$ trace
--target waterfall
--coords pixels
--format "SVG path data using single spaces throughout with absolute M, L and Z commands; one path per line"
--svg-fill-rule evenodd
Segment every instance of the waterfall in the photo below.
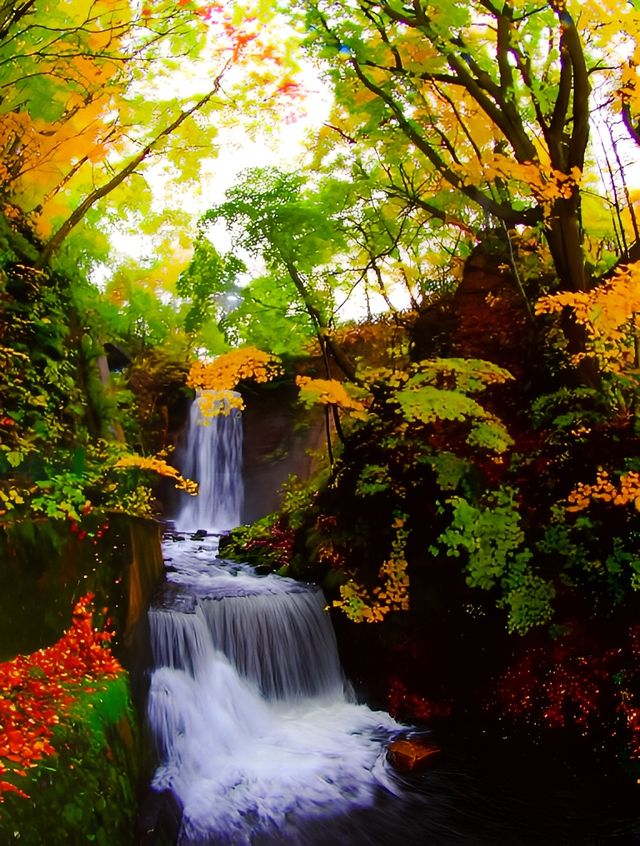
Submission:
M 379 793 L 398 791 L 384 761 L 384 743 L 402 728 L 388 715 L 354 703 L 341 671 L 332 627 L 319 589 L 274 576 L 258 577 L 245 566 L 233 567 L 217 561 L 205 575 L 198 563 L 190 586 L 179 585 L 183 600 L 172 610 L 164 600 L 149 611 L 155 666 L 149 691 L 148 718 L 162 761 L 154 776 L 154 787 L 173 791 L 184 808 L 179 844 L 307 842 L 304 832 L 323 818 L 331 820 L 356 809 L 375 805 Z M 188 574 L 189 550 L 171 551 L 182 577 Z
M 176 454 L 176 461 L 183 476 L 198 482 L 199 492 L 197 496 L 180 494 L 180 505 L 175 518 L 176 527 L 182 531 L 213 530 L 229 529 L 239 524 L 243 498 L 241 474 L 242 448 L 242 422 L 240 413 L 235 409 L 226 409 L 224 414 L 212 417 L 202 411 L 213 404 L 211 400 L 212 391 L 201 391 L 193 402 L 183 440 Z
M 177 841 L 180 846 L 272 844 L 390 843 L 373 835 L 346 834 L 340 826 L 353 825 L 352 816 L 375 808 L 403 792 L 386 764 L 385 744 L 403 729 L 389 715 L 356 703 L 342 673 L 332 626 L 320 588 L 271 574 L 258 576 L 250 566 L 217 559 L 217 537 L 210 533 L 206 538 L 165 542 L 167 581 L 148 612 L 155 669 L 150 680 L 148 719 L 161 761 L 152 781 L 157 791 L 170 790 L 182 806 L 182 819 Z M 178 527 L 224 527 L 237 511 L 240 450 L 235 439 L 240 428 L 237 418 L 215 418 L 209 427 L 198 427 L 196 411 L 192 416 L 184 455 L 189 465 L 180 468 L 188 476 L 196 468 L 206 500 L 192 511 L 185 505 L 177 519 Z M 401 819 L 395 832 L 401 837 L 405 824 Z

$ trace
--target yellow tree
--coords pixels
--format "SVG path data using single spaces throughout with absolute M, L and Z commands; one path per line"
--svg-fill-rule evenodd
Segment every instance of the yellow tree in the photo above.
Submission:
M 71 3 L 46 4 L 45 0 L 28 0 L 18 4 L 4 3 L 0 8 L 0 197 L 9 215 L 27 216 L 43 245 L 39 263 L 44 266 L 77 224 L 105 197 L 111 197 L 120 216 L 129 205 L 145 216 L 150 199 L 143 168 L 161 156 L 187 184 L 197 178 L 200 157 L 214 153 L 212 143 L 221 123 L 231 114 L 240 115 L 259 89 L 263 107 L 294 94 L 295 61 L 289 60 L 282 36 L 275 36 L 265 24 L 275 13 L 249 4 L 204 4 L 158 0 L 141 5 L 123 0 L 81 0 Z M 137 182 L 134 192 L 122 189 L 132 179 Z
M 586 291 L 592 282 L 586 253 L 581 184 L 590 153 L 590 111 L 603 105 L 600 91 L 605 84 L 612 100 L 620 101 L 624 77 L 612 79 L 612 69 L 620 66 L 621 36 L 611 34 L 614 25 L 620 30 L 619 3 L 585 4 L 555 0 L 539 3 L 528 0 L 469 0 L 465 3 L 419 0 L 411 2 L 302 0 L 311 34 L 310 47 L 327 64 L 338 102 L 331 124 L 354 145 L 366 138 L 403 163 L 406 175 L 419 163 L 423 175 L 420 182 L 402 176 L 402 168 L 394 168 L 394 191 L 446 223 L 451 190 L 484 213 L 486 227 L 501 227 L 506 232 L 531 226 L 545 236 L 560 290 Z M 638 12 L 632 3 L 625 3 L 621 12 L 627 32 L 637 32 Z M 574 339 L 576 348 L 582 344 L 580 331 Z

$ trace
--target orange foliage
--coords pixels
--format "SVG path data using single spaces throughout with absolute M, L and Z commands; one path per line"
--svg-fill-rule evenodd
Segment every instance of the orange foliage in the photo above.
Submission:
M 388 559 L 384 561 L 378 572 L 380 583 L 371 591 L 351 578 L 339 588 L 340 599 L 334 600 L 333 605 L 342 609 L 347 616 L 355 622 L 377 623 L 382 621 L 390 611 L 409 610 L 409 577 L 407 571 L 408 565 L 404 551 L 408 535 L 403 517 L 396 517 L 392 527 L 396 533 Z
M 367 413 L 364 404 L 348 394 L 344 384 L 334 379 L 314 379 L 299 375 L 296 379 L 296 383 L 300 389 L 300 399 L 308 404 L 317 403 L 325 405 L 334 405 L 359 419 L 367 419 Z
M 176 468 L 168 464 L 164 459 L 157 457 L 145 457 L 137 455 L 129 455 L 119 458 L 114 466 L 119 469 L 136 468 L 143 470 L 148 470 L 162 476 L 172 479 L 177 490 L 184 491 L 192 495 L 197 494 L 198 486 L 196 482 L 182 477 Z
M 618 479 L 618 487 L 612 482 L 607 471 L 599 470 L 594 484 L 579 483 L 571 492 L 567 498 L 568 504 L 566 510 L 570 512 L 577 512 L 587 509 L 593 500 L 598 500 L 616 505 L 626 505 L 633 503 L 636 509 L 640 511 L 640 473 L 634 471 L 624 474 Z
M 638 330 L 637 316 L 640 305 L 640 262 L 635 262 L 617 269 L 611 279 L 588 292 L 573 292 L 565 291 L 543 297 L 535 305 L 536 314 L 559 313 L 565 308 L 571 309 L 577 322 L 585 327 L 589 339 L 590 351 L 595 354 L 603 367 L 611 372 L 620 373 L 634 363 L 634 333 Z
M 42 49 L 36 70 L 25 63 L 35 54 L 35 47 L 28 42 L 29 31 L 35 27 L 26 25 L 22 31 L 14 33 L 14 42 L 21 47 L 4 85 L 10 103 L 15 89 L 20 92 L 20 105 L 0 115 L 0 179 L 5 197 L 10 197 L 26 212 L 33 212 L 39 234 L 44 237 L 50 234 L 53 216 L 67 216 L 69 199 L 66 192 L 72 179 L 82 170 L 86 182 L 94 162 L 103 162 L 111 149 L 126 146 L 125 127 L 119 129 L 116 100 L 124 91 L 123 57 L 127 55 L 126 40 L 133 28 L 130 9 L 126 5 L 115 10 L 110 0 L 97 0 L 92 4 L 91 19 L 84 20 L 81 13 L 76 21 L 73 8 L 67 10 L 67 18 L 60 11 L 58 44 L 55 50 Z M 56 91 L 47 103 L 38 94 L 38 79 L 46 81 L 47 90 Z M 63 200 L 49 204 L 57 193 Z
M 574 166 L 568 174 L 538 162 L 529 162 L 519 163 L 507 156 L 500 154 L 496 154 L 482 167 L 482 174 L 488 181 L 494 181 L 499 178 L 518 181 L 526 191 L 531 193 L 537 202 L 549 212 L 554 202 L 560 199 L 569 199 L 578 187 L 581 177 L 581 171 Z
M 27 768 L 35 767 L 42 758 L 55 754 L 55 748 L 52 742 L 53 728 L 70 709 L 83 682 L 97 682 L 120 675 L 124 670 L 106 645 L 113 635 L 109 632 L 96 630 L 93 626 L 92 611 L 93 594 L 88 593 L 77 602 L 73 610 L 73 625 L 56 644 L 29 655 L 21 655 L 0 665 L 0 775 L 25 776 Z M 0 778 L 0 803 L 5 792 L 14 792 L 26 798 L 27 794 L 14 784 Z
M 187 379 L 188 386 L 200 390 L 207 391 L 206 401 L 200 408 L 204 415 L 228 414 L 233 408 L 242 409 L 244 404 L 240 396 L 233 391 L 242 380 L 249 380 L 260 383 L 265 383 L 281 375 L 283 371 L 278 358 L 255 347 L 249 346 L 229 351 L 210 362 L 196 361 L 192 363 Z
M 3 46 L 15 51 L 16 58 L 9 61 L 4 53 L 3 112 L 0 116 L 0 181 L 2 201 L 19 207 L 30 218 L 39 236 L 45 240 L 98 185 L 106 184 L 138 148 L 144 149 L 153 136 L 170 124 L 170 114 L 185 110 L 182 94 L 173 101 L 168 97 L 171 54 L 185 56 L 185 73 L 206 44 L 209 62 L 218 64 L 211 78 L 233 65 L 243 65 L 244 75 L 238 75 L 227 101 L 236 109 L 239 98 L 261 86 L 263 94 L 250 102 L 288 106 L 303 93 L 294 80 L 298 71 L 283 42 L 295 38 L 292 29 L 282 36 L 282 26 L 268 26 L 276 13 L 259 3 L 242 9 L 223 2 L 203 3 L 182 0 L 173 6 L 168 0 L 150 0 L 141 5 L 102 0 L 85 3 L 62 3 L 30 9 L 4 38 Z M 169 51 L 162 41 L 184 38 L 184 44 L 172 43 Z M 38 18 L 49 15 L 46 28 Z M 154 83 L 160 96 L 152 91 Z

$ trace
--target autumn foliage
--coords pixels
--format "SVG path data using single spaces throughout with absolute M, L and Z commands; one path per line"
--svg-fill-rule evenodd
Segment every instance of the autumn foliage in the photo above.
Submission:
M 282 373 L 282 368 L 277 357 L 253 347 L 249 346 L 229 351 L 210 362 L 196 361 L 192 364 L 187 381 L 189 387 L 208 392 L 207 397 L 209 401 L 201 411 L 212 416 L 219 414 L 228 414 L 233 408 L 242 409 L 244 405 L 243 400 L 234 390 L 241 381 L 250 380 L 260 383 L 268 382 Z
M 307 405 L 317 404 L 334 406 L 358 419 L 366 419 L 367 413 L 365 405 L 358 399 L 352 396 L 353 389 L 349 393 L 349 389 L 344 383 L 334 379 L 314 379 L 304 376 L 298 376 L 295 381 L 300 390 L 300 400 Z
M 624 505 L 633 504 L 640 512 L 640 473 L 633 471 L 621 475 L 617 486 L 611 479 L 608 472 L 600 469 L 597 474 L 596 480 L 594 484 L 579 483 L 571 492 L 568 498 L 567 512 L 577 512 L 587 509 L 595 500 L 616 505 Z
M 72 626 L 57 643 L 29 655 L 21 655 L 0 665 L 0 803 L 4 793 L 14 792 L 28 799 L 27 795 L 19 786 L 19 779 L 26 776 L 28 769 L 34 767 L 44 758 L 56 754 L 54 729 L 69 713 L 80 691 L 91 692 L 91 686 L 122 674 L 122 667 L 109 650 L 108 643 L 113 635 L 108 631 L 100 631 L 93 627 L 93 594 L 88 593 L 77 602 L 73 610 Z
M 634 692 L 635 680 L 629 670 L 629 663 L 634 664 L 640 656 L 640 629 L 637 625 L 630 628 L 621 648 L 599 651 L 595 644 L 586 640 L 578 645 L 570 639 L 560 639 L 548 650 L 533 648 L 526 650 L 517 663 L 502 674 L 497 689 L 497 697 L 505 711 L 513 717 L 524 719 L 530 726 L 561 729 L 573 722 L 584 734 L 602 727 L 603 716 L 606 712 L 610 722 L 604 724 L 614 735 L 618 732 L 627 734 L 630 758 L 640 760 L 640 712 Z
M 170 465 L 161 456 L 146 457 L 132 454 L 120 457 L 116 462 L 115 467 L 118 469 L 137 469 L 145 471 L 149 471 L 172 480 L 176 489 L 193 495 L 197 494 L 198 486 L 196 482 L 182 477 L 178 470 L 174 467 Z
M 640 307 L 640 261 L 617 267 L 611 277 L 587 292 L 572 292 L 566 291 L 541 297 L 535 306 L 537 314 L 559 314 L 566 309 L 572 313 L 576 322 L 585 328 L 587 336 L 587 348 L 586 353 L 595 357 L 601 368 L 619 375 L 638 365 L 635 346 L 638 329 L 638 311 Z

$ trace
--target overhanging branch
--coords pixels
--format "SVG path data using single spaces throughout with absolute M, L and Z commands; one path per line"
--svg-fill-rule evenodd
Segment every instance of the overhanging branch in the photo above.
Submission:
M 181 111 L 177 118 L 164 129 L 106 183 L 89 193 L 64 222 L 42 249 L 36 267 L 42 268 L 60 247 L 68 235 L 83 218 L 90 208 L 101 199 L 109 194 L 133 173 L 136 169 L 157 147 L 162 141 L 173 133 L 185 120 L 205 106 L 213 97 L 219 91 L 223 76 L 229 65 L 229 61 L 215 80 L 214 85 L 210 91 L 190 108 L 185 111 Z

